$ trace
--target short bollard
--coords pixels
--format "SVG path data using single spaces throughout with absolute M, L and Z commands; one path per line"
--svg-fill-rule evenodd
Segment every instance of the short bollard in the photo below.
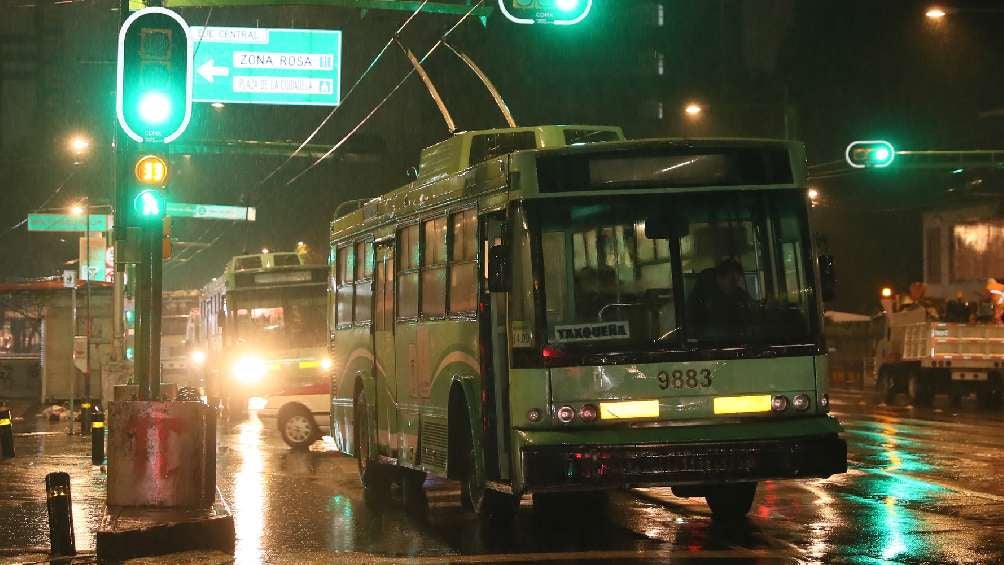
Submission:
M 63 471 L 46 474 L 46 487 L 49 528 L 50 554 L 54 556 L 72 556 L 76 554 L 72 515 L 70 480 L 69 475 Z
M 0 455 L 4 458 L 13 458 L 15 455 L 13 437 L 13 428 L 10 408 L 2 408 L 0 411 Z
M 80 404 L 80 430 L 81 436 L 85 436 L 88 432 L 90 428 L 90 422 L 92 407 L 92 402 L 85 400 Z
M 91 417 L 91 429 L 92 465 L 101 465 L 105 459 L 105 446 L 104 442 L 105 436 L 105 429 L 104 414 L 95 409 Z

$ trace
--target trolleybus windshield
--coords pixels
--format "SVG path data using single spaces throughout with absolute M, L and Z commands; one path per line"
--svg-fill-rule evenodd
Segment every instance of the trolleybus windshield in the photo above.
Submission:
M 529 204 L 539 221 L 546 318 L 546 343 L 566 349 L 583 351 L 717 347 L 736 345 L 784 345 L 816 343 L 818 329 L 804 196 L 801 190 L 769 190 L 599 197 L 537 200 Z
M 231 294 L 236 315 L 238 342 L 268 350 L 273 349 L 301 348 L 324 345 L 326 337 L 325 309 L 326 305 L 325 287 L 312 287 L 262 289 L 247 291 L 236 291 Z

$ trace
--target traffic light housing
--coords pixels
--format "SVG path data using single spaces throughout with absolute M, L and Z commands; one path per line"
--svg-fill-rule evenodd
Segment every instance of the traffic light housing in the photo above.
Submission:
M 863 140 L 853 142 L 848 145 L 845 152 L 845 158 L 849 165 L 854 168 L 884 168 L 890 166 L 895 158 L 896 152 L 894 147 L 890 142 L 882 140 Z
M 120 28 L 118 46 L 116 111 L 119 123 L 125 133 L 136 142 L 170 143 L 184 132 L 191 117 L 192 95 L 192 49 L 188 25 L 178 14 L 165 8 L 151 7 L 132 14 Z
M 592 0 L 499 0 L 500 11 L 512 22 L 522 24 L 534 24 L 573 25 L 582 21 L 588 14 L 591 8 Z
M 134 225 L 145 225 L 161 221 L 166 212 L 166 194 L 163 188 L 167 181 L 168 175 L 168 166 L 164 158 L 157 155 L 145 155 L 138 159 L 134 168 L 136 188 L 133 192 L 131 217 Z

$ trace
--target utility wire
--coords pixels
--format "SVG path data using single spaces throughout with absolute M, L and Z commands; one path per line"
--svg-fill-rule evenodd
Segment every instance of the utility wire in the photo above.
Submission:
M 385 53 L 400 34 L 418 14 L 429 0 L 424 0 L 413 13 L 402 23 L 386 42 L 365 70 L 357 79 L 337 105 L 326 115 L 318 125 L 286 160 L 273 170 L 258 183 L 259 187 L 268 181 L 302 151 L 305 146 L 311 142 L 349 98 L 364 79 L 376 66 Z
M 77 173 L 79 169 L 75 167 L 70 173 L 46 199 L 38 206 L 34 209 L 40 209 L 45 208 L 48 203 L 57 195 L 61 192 L 66 185 Z M 0 233 L 0 237 L 4 237 L 29 222 L 27 217 L 22 220 L 9 227 Z
M 335 144 L 323 155 L 302 171 L 286 182 L 286 186 L 290 186 L 301 178 L 307 173 L 329 157 L 355 134 L 400 88 L 416 71 L 414 65 L 381 101 L 354 127 L 340 140 Z M 442 45 L 444 40 L 468 18 L 474 11 L 480 7 L 484 0 L 480 0 L 452 26 L 448 29 L 432 47 L 424 54 L 419 63 L 423 63 Z

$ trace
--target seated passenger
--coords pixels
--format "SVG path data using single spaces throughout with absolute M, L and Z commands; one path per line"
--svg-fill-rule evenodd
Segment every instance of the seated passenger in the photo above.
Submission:
M 700 274 L 688 301 L 687 310 L 688 323 L 692 334 L 699 338 L 717 338 L 738 337 L 743 334 L 750 324 L 750 309 L 751 297 L 743 287 L 744 273 L 740 264 L 733 259 L 728 259 L 713 269 L 707 269 Z

